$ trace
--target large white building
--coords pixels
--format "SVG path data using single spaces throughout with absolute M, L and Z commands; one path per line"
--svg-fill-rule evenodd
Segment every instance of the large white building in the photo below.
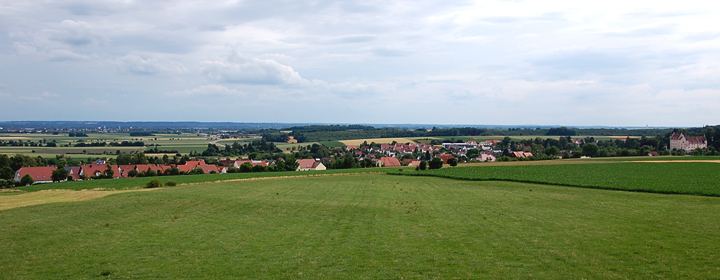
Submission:
M 698 148 L 707 148 L 707 139 L 703 136 L 686 136 L 681 133 L 679 134 L 675 133 L 671 136 L 670 143 L 670 150 L 685 150 L 686 152 L 690 152 Z

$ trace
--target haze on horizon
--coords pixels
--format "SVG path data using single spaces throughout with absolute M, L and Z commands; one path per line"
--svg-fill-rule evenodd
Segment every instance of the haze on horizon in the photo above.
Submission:
M 198 121 L 309 123 L 405 123 L 518 125 L 522 124 L 592 126 L 699 126 L 719 123 L 720 109 L 720 25 L 716 24 L 720 9 L 706 1 L 455 1 L 449 4 L 436 1 L 222 1 L 208 3 L 193 1 L 136 1 L 130 0 L 0 1 L 0 121 L 31 120 Z

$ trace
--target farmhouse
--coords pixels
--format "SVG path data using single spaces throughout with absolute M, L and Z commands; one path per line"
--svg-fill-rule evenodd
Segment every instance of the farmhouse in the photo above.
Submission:
M 449 159 L 454 158 L 456 158 L 451 154 L 441 154 L 439 155 L 438 155 L 443 161 L 444 164 L 447 164 Z
M 381 160 L 380 161 L 383 167 L 392 167 L 401 166 L 401 165 L 398 159 L 394 157 L 383 157 L 379 159 Z
M 51 183 L 52 181 L 51 177 L 53 171 L 57 169 L 51 166 L 49 167 L 23 167 L 19 169 L 19 170 L 15 172 L 14 181 L 20 182 L 22 178 L 26 175 L 30 175 L 36 183 Z
M 491 162 L 497 161 L 496 160 L 495 156 L 482 153 L 484 154 L 481 154 L 473 160 L 479 161 L 482 162 L 488 161 Z
M 313 159 L 297 159 L 298 165 L 298 169 L 297 167 L 296 171 L 301 171 L 320 170 L 326 170 L 326 167 L 320 162 L 316 161 Z
M 107 175 L 105 173 L 108 168 L 108 164 L 91 164 L 87 165 L 81 166 L 79 175 L 82 176 L 88 177 L 88 178 L 101 175 Z M 121 171 L 117 165 L 111 165 L 111 169 L 113 172 L 112 178 L 116 179 L 121 177 Z
M 690 152 L 698 148 L 707 148 L 707 139 L 703 136 L 685 136 L 682 133 L 678 134 L 674 132 L 670 139 L 670 150 L 685 150 L 686 152 Z

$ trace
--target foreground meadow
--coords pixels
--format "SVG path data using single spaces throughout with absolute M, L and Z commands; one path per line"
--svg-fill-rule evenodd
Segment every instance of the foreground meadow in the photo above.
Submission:
M 355 278 L 613 278 L 666 278 L 705 279 L 717 277 L 720 272 L 720 198 L 712 197 L 626 192 L 495 181 L 465 181 L 440 178 L 368 174 L 325 177 L 292 178 L 183 186 L 145 191 L 132 191 L 81 202 L 43 204 L 0 211 L 0 278 Z
M 413 172 L 402 172 L 392 171 L 387 173 L 402 175 L 427 176 L 480 181 L 510 181 L 532 183 L 560 185 L 567 186 L 657 193 L 720 196 L 720 164 L 716 162 L 624 162 L 602 161 L 585 161 L 592 164 L 578 164 L 584 161 L 569 161 L 564 164 L 553 164 L 553 162 L 563 163 L 565 161 L 546 161 L 550 164 L 525 165 L 521 164 L 504 165 L 484 164 L 464 167 L 446 168 Z

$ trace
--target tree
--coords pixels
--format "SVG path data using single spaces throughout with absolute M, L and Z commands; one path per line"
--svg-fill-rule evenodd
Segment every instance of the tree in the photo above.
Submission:
M 114 174 L 114 172 L 112 168 L 112 165 L 108 164 L 107 167 L 107 169 L 105 171 L 105 176 L 108 178 L 113 178 Z
M 285 170 L 288 171 L 296 171 L 299 166 L 299 164 L 295 158 L 295 157 L 291 155 L 292 156 L 288 156 L 287 160 L 285 162 Z
M 255 172 L 262 172 L 266 171 L 266 167 L 264 165 L 260 164 L 256 164 L 256 165 L 252 167 L 252 171 Z
M 455 158 L 452 158 L 448 159 L 448 164 L 453 167 L 457 166 L 458 162 L 459 161 Z
M 599 148 L 598 147 L 595 143 L 589 143 L 582 146 L 582 154 L 585 156 L 593 157 L 596 156 Z
M 145 174 L 147 177 L 157 176 L 157 172 L 153 170 L 149 167 L 148 166 L 147 172 L 146 170 Z
M 14 175 L 14 171 L 9 166 L 5 166 L 0 168 L 0 179 L 11 180 L 13 179 Z
M 137 170 L 133 169 L 129 171 L 128 170 L 127 176 L 130 177 L 134 177 L 138 176 L 138 174 Z
M 433 158 L 428 164 L 428 168 L 431 169 L 438 169 L 442 168 L 443 163 L 442 159 L 438 158 Z
M 545 150 L 545 154 L 549 156 L 553 156 L 559 153 L 560 151 L 560 149 L 558 147 L 554 146 L 550 146 Z
M 27 175 L 23 176 L 20 182 L 20 185 L 27 186 L 34 184 L 35 181 L 34 180 L 29 174 L 25 174 Z
M 58 168 L 52 172 L 51 178 L 53 182 L 59 182 L 67 179 L 68 175 L 69 175 L 67 170 L 64 168 Z
M 245 173 L 249 172 L 253 172 L 253 165 L 249 162 L 244 162 L 240 167 L 240 172 Z
M 422 160 L 419 165 L 419 167 L 418 165 L 419 170 L 426 170 L 427 168 L 427 164 L 428 164 L 426 160 Z

